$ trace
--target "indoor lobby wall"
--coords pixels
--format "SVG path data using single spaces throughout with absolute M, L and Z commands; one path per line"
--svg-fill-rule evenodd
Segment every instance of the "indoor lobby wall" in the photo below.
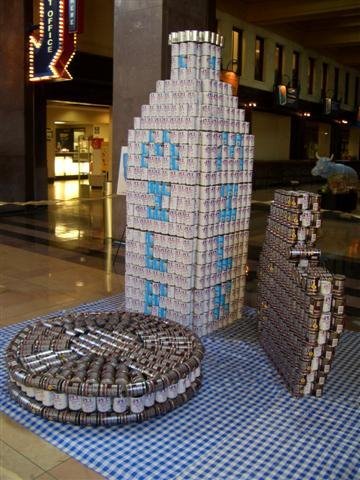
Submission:
M 256 140 L 255 155 L 255 161 L 278 161 L 289 160 L 291 121 L 291 117 L 262 112 L 253 111 L 252 114 L 252 132 L 255 136 Z
M 330 156 L 331 154 L 331 128 L 330 124 L 320 122 L 319 124 L 318 145 L 318 154 L 321 156 Z
M 86 0 L 84 12 L 84 28 L 82 33 L 78 35 L 78 39 L 77 48 L 79 51 L 103 56 L 112 57 L 113 53 L 113 22 L 114 0 Z
M 300 89 L 299 98 L 306 101 L 319 102 L 321 98 L 322 63 L 328 63 L 328 80 L 327 91 L 331 92 L 334 87 L 334 70 L 336 66 L 340 69 L 339 82 L 339 90 L 338 97 L 344 99 L 345 79 L 345 72 L 349 73 L 350 77 L 348 103 L 341 102 L 341 109 L 349 111 L 354 109 L 355 79 L 360 73 L 356 70 L 342 65 L 330 58 L 324 56 L 313 50 L 307 49 L 299 44 L 265 29 L 241 20 L 241 7 L 238 6 L 239 17 L 222 9 L 218 8 L 216 12 L 219 32 L 224 35 L 223 66 L 226 67 L 232 59 L 232 30 L 234 26 L 243 32 L 242 55 L 242 70 L 239 84 L 265 91 L 273 91 L 275 78 L 274 65 L 275 44 L 281 44 L 284 48 L 283 57 L 283 82 L 289 82 L 292 76 L 292 55 L 294 50 L 300 53 L 299 76 Z M 264 39 L 264 66 L 263 81 L 254 80 L 255 64 L 255 39 L 257 35 Z M 308 93 L 308 57 L 315 58 L 314 84 L 312 94 Z M 222 2 L 218 1 L 220 8 Z
M 360 141 L 360 128 L 358 127 L 352 127 L 350 128 L 349 139 L 349 156 L 350 156 L 352 160 L 359 160 Z

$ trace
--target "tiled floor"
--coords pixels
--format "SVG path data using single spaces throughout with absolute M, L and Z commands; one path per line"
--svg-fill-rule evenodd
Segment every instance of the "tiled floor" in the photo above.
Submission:
M 73 261 L 64 260 L 6 245 L 0 245 L 0 322 L 1 326 L 19 322 L 43 314 L 73 306 L 122 291 L 124 287 L 124 277 L 98 268 L 90 267 L 80 261 L 77 266 Z M 68 480 L 95 479 L 101 477 L 8 418 L 1 414 L 0 419 L 0 476 L 1 480 L 12 480 L 49 479 Z
M 70 307 L 122 291 L 124 287 L 124 249 L 103 241 L 103 204 L 100 190 L 91 191 L 92 201 L 71 202 L 43 209 L 37 208 L 16 214 L 0 216 L 0 325 L 4 326 L 54 311 Z M 101 477 L 31 433 L 2 414 L 0 420 L 0 480 L 56 479 L 63 480 L 97 479 Z M 349 284 L 358 306 L 357 290 L 359 286 L 360 239 L 359 223 L 331 217 L 324 219 L 321 241 L 321 246 L 330 259 L 341 260 L 339 269 L 346 265 L 359 273 Z M 260 202 L 252 211 L 250 247 L 250 267 L 254 269 L 265 229 L 267 210 L 266 202 L 272 198 L 272 191 L 262 190 L 254 193 L 254 198 Z M 50 190 L 50 198 L 77 194 L 74 188 L 66 189 L 56 183 Z M 253 299 L 255 286 L 249 280 L 248 299 Z M 255 272 L 251 271 L 249 278 L 255 278 Z
M 124 287 L 124 276 L 112 271 L 112 257 L 118 247 L 104 244 L 103 236 L 103 200 L 95 200 L 91 202 L 75 202 L 47 209 L 38 209 L 0 218 L 0 327 L 19 322 L 47 313 L 67 308 L 120 292 Z M 0 480 L 48 480 L 52 479 L 65 480 L 94 480 L 102 477 L 27 430 L 1 413 L 0 418 Z M 65 190 L 57 185 L 50 190 L 50 195 L 69 192 L 70 197 L 75 193 L 73 188 Z M 120 249 L 115 270 L 122 271 L 123 249 Z M 95 198 L 101 196 L 101 192 L 95 190 L 91 195 Z

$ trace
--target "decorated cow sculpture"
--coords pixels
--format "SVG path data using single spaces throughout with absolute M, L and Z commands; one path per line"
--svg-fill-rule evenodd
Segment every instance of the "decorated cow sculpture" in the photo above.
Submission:
M 334 156 L 333 154 L 329 157 L 321 157 L 316 153 L 317 162 L 315 166 L 311 171 L 312 175 L 316 176 L 320 176 L 327 179 L 329 189 L 333 194 L 349 192 L 351 190 L 356 190 L 359 185 L 358 173 L 352 168 L 346 165 L 339 163 L 335 163 L 332 161 Z

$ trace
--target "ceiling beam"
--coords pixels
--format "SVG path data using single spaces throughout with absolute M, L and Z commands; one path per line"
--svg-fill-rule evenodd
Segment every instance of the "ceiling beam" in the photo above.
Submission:
M 304 46 L 316 49 L 316 48 L 321 47 L 334 47 L 355 46 L 360 45 L 360 29 L 358 28 L 353 30 L 337 31 L 338 30 L 321 32 L 321 36 L 316 32 L 306 32 L 303 34 L 302 43 Z
M 359 47 L 356 48 L 352 47 L 345 46 L 342 48 L 337 47 L 335 48 L 325 49 L 321 49 L 322 53 L 327 56 L 332 57 L 340 63 L 352 67 L 358 68 L 360 62 Z
M 293 27 L 300 30 L 305 29 L 308 31 L 332 31 L 341 29 L 356 28 L 360 28 L 360 16 L 357 16 L 352 20 L 340 18 L 334 18 L 321 20 L 303 21 L 290 24 Z
M 359 0 L 315 0 L 311 1 L 305 0 L 297 0 L 297 2 L 276 0 L 268 0 L 270 1 L 252 2 L 247 3 L 244 13 L 245 20 L 260 25 L 267 25 L 288 22 L 294 22 L 311 19 L 326 14 L 335 14 L 339 12 L 345 12 L 359 9 Z

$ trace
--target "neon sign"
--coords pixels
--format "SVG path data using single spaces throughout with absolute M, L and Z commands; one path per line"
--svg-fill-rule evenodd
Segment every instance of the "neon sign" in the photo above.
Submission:
M 30 63 L 29 72 L 30 81 L 61 80 L 71 80 L 72 77 L 67 69 L 75 53 L 76 43 L 76 19 L 77 4 L 76 0 L 40 0 L 40 23 L 39 34 L 36 38 L 34 35 L 30 35 L 29 56 Z

